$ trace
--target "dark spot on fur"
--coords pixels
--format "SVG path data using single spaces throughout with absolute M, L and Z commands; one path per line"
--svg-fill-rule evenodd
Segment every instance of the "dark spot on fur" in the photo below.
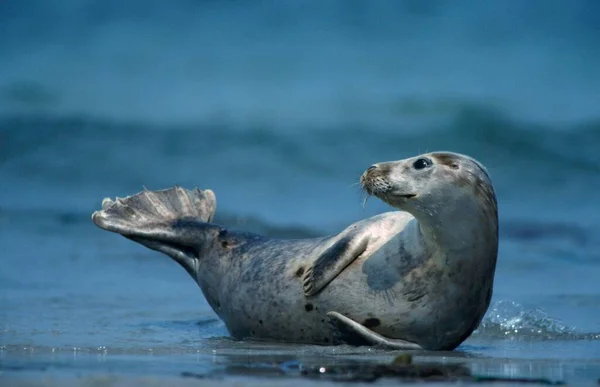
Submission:
M 300 267 L 296 272 L 295 274 L 297 277 L 301 277 L 304 273 L 305 270 L 304 267 Z
M 454 169 L 458 169 L 459 165 L 456 156 L 452 154 L 443 152 L 437 152 L 433 154 L 438 163 L 449 167 Z
M 228 248 L 229 246 L 228 242 L 226 241 L 221 241 L 221 246 L 224 248 Z
M 324 342 L 327 343 L 329 343 L 329 339 L 328 338 L 324 338 Z
M 313 309 L 313 305 L 309 303 L 310 304 L 306 304 L 305 306 L 305 310 L 308 312 L 312 311 Z
M 252 330 L 251 333 L 254 337 L 256 334 L 254 330 Z
M 263 320 L 259 320 L 259 324 L 262 325 L 263 325 Z
M 321 323 L 325 323 L 325 319 L 321 319 Z
M 221 308 L 219 307 L 221 306 L 219 301 L 217 300 L 215 300 L 215 304 L 217 308 Z
M 365 320 L 362 325 L 363 325 L 367 328 L 373 328 L 378 326 L 382 324 L 378 318 L 369 318 Z

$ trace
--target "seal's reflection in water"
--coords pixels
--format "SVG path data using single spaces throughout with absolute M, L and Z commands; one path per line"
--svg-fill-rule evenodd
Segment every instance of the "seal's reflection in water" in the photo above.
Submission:
M 597 379 L 600 374 L 600 364 L 594 360 L 587 361 L 579 359 L 567 361 L 563 358 L 529 359 L 480 355 L 487 347 L 467 345 L 451 352 L 433 351 L 391 351 L 373 347 L 303 345 L 262 343 L 235 340 L 228 337 L 216 337 L 185 349 L 181 347 L 162 347 L 133 350 L 110 348 L 100 356 L 97 348 L 80 348 L 75 355 L 70 348 L 57 349 L 46 347 L 27 348 L 12 346 L 0 347 L 0 371 L 4 377 L 23 378 L 30 377 L 59 378 L 71 375 L 74 371 L 82 378 L 104 373 L 107 366 L 116 378 L 138 378 L 148 375 L 148 369 L 152 369 L 153 374 L 169 380 L 176 386 L 179 379 L 201 379 L 210 385 L 242 380 L 249 385 L 258 385 L 272 381 L 291 386 L 311 385 L 315 380 L 338 382 L 376 382 L 395 384 L 402 382 L 442 382 L 454 384 L 458 382 L 518 382 L 530 384 L 557 384 L 562 381 L 575 385 Z
M 181 372 L 182 377 L 203 379 L 222 378 L 226 376 L 237 376 L 267 378 L 287 377 L 344 382 L 372 382 L 382 379 L 409 382 L 496 382 L 546 384 L 563 384 L 562 380 L 554 378 L 550 379 L 531 377 L 524 377 L 522 372 L 508 372 L 502 367 L 498 368 L 497 360 L 486 365 L 485 358 L 478 359 L 471 354 L 454 351 L 446 353 L 422 351 L 398 352 L 395 356 L 386 356 L 386 360 L 365 359 L 331 356 L 301 356 L 266 354 L 240 355 L 229 355 L 219 358 L 225 363 L 219 371 L 209 374 L 196 373 L 192 371 Z M 530 369 L 531 364 L 525 363 L 520 365 Z

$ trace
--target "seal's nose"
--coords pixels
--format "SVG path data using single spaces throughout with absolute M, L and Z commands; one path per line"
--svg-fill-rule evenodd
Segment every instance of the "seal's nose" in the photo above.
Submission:
M 361 176 L 361 183 L 363 183 L 364 185 L 365 180 L 377 169 L 377 165 L 376 164 L 372 164 L 367 170 L 365 170 Z
M 376 164 L 372 164 L 368 169 L 364 171 L 360 178 L 360 182 L 362 187 L 367 191 L 367 193 L 371 194 L 370 186 L 371 184 L 371 180 L 374 178 L 373 173 L 378 169 L 378 165 Z

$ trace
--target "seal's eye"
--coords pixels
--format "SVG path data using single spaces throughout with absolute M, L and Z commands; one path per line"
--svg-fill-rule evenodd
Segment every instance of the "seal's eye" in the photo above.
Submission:
M 431 166 L 432 165 L 432 161 L 430 159 L 426 158 L 418 158 L 413 164 L 413 168 L 418 170 L 426 168 Z

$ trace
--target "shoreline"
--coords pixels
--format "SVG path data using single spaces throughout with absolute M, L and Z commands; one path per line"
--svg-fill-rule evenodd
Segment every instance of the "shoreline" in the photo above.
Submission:
M 232 349 L 221 351 L 206 351 L 195 353 L 163 353 L 158 355 L 81 353 L 77 355 L 56 352 L 54 355 L 24 351 L 1 351 L 0 356 L 0 384 L 20 387 L 51 386 L 95 387 L 104 386 L 202 386 L 206 385 L 227 387 L 232 386 L 342 386 L 385 385 L 434 383 L 441 385 L 471 384 L 496 386 L 505 384 L 550 385 L 564 384 L 595 385 L 600 378 L 600 357 L 576 359 L 520 358 L 481 356 L 475 353 L 445 353 L 409 351 L 374 351 L 370 353 L 363 348 L 351 354 L 329 348 L 327 352 L 305 351 L 288 348 L 277 353 L 269 350 Z

